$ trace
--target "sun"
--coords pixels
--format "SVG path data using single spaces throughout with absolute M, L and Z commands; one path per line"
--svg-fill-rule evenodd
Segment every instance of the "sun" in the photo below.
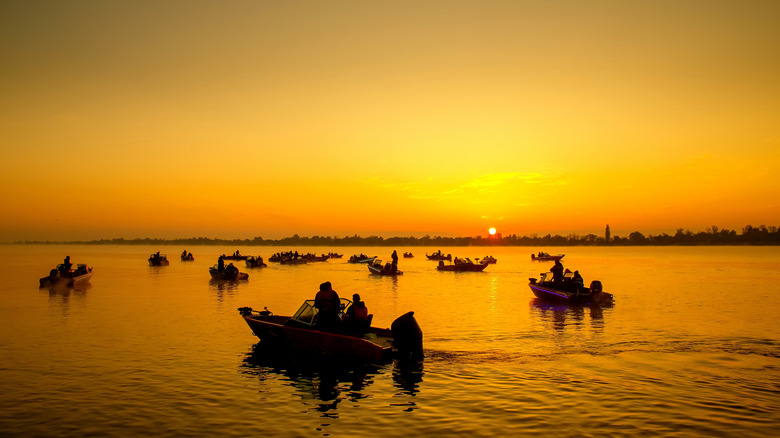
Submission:
M 495 235 L 496 233 L 496 229 L 492 227 L 488 230 L 488 231 L 490 235 Z

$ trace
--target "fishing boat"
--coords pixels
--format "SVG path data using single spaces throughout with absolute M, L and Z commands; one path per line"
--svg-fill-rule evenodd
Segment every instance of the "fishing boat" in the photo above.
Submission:
M 303 258 L 283 258 L 278 262 L 281 264 L 292 265 L 305 264 L 309 261 Z
M 349 258 L 348 263 L 373 263 L 377 258 L 377 256 L 369 257 L 362 254 L 360 255 L 353 255 Z
M 396 265 L 395 269 L 391 263 L 383 264 L 382 261 L 377 259 L 368 265 L 368 269 L 371 274 L 389 276 L 394 276 L 403 275 L 403 272 L 398 270 Z
M 245 260 L 249 257 L 247 256 L 240 255 L 238 251 L 232 255 L 228 256 L 224 254 L 223 254 L 219 257 L 221 257 L 225 260 L 228 260 L 239 261 Z
M 441 261 L 451 261 L 452 257 L 450 253 L 445 255 L 440 252 L 442 251 L 438 251 L 438 252 L 431 255 L 428 255 L 426 252 L 426 256 L 428 260 Z
M 167 255 L 163 254 L 160 254 L 160 252 L 158 252 L 151 255 L 148 260 L 150 266 L 165 266 L 169 265 L 169 262 L 167 258 Z
M 488 263 L 476 263 L 472 262 L 469 258 L 464 259 L 460 259 L 456 257 L 455 262 L 450 264 L 446 264 L 442 261 L 440 261 L 436 269 L 440 271 L 459 272 L 479 272 L 484 270 L 488 265 Z
M 573 280 L 570 271 L 564 274 L 563 280 L 556 283 L 547 279 L 548 273 L 541 273 L 539 281 L 535 278 L 529 278 L 529 285 L 534 295 L 543 300 L 553 302 L 559 302 L 578 305 L 586 305 L 609 306 L 614 303 L 614 298 L 612 294 L 603 291 L 602 283 L 597 280 L 591 281 L 590 286 L 586 287 L 581 283 Z
M 484 258 L 480 259 L 479 258 L 477 263 L 482 263 L 495 264 L 497 263 L 497 259 L 492 256 L 485 256 Z
M 181 255 L 181 261 L 194 261 L 194 257 L 192 253 L 190 253 L 185 250 Z
M 249 268 L 260 268 L 267 267 L 267 264 L 264 263 L 262 257 L 258 256 L 256 259 L 254 256 L 249 256 L 245 262 L 248 269 Z
M 238 310 L 255 335 L 263 342 L 275 343 L 293 349 L 342 359 L 363 361 L 367 363 L 387 363 L 395 357 L 406 357 L 423 358 L 422 342 L 422 332 L 414 316 L 414 312 L 409 312 L 396 319 L 389 329 L 370 327 L 370 321 L 373 315 L 369 315 L 369 326 L 365 334 L 357 334 L 337 333 L 318 330 L 317 308 L 314 307 L 314 300 L 306 300 L 292 317 L 275 315 L 266 309 L 262 311 L 256 311 L 249 307 L 242 307 Z M 350 300 L 341 297 L 341 310 L 338 317 L 343 320 L 345 311 L 351 304 Z
M 40 288 L 53 287 L 73 287 L 77 285 L 89 282 L 93 274 L 93 268 L 89 267 L 85 264 L 77 264 L 77 268 L 75 270 L 68 268 L 61 264 L 51 270 L 49 276 L 44 277 L 39 279 Z
M 309 262 L 314 262 L 327 261 L 330 257 L 330 255 L 323 254 L 319 256 L 316 256 L 316 254 L 308 254 L 301 256 L 304 259 Z
M 413 253 L 409 252 L 404 252 L 403 255 L 404 258 L 412 258 L 414 257 Z
M 541 261 L 557 261 L 562 259 L 565 255 L 566 254 L 563 254 L 551 255 L 545 252 L 541 252 L 537 254 L 532 254 L 531 257 L 532 260 Z
M 343 254 L 333 253 L 335 252 L 331 252 L 328 254 L 330 257 L 331 258 L 342 258 L 343 256 Z
M 243 273 L 236 267 L 232 263 L 222 268 L 224 269 L 219 269 L 219 265 L 215 265 L 209 268 L 209 272 L 213 280 L 228 281 L 248 280 L 249 276 L 247 273 Z

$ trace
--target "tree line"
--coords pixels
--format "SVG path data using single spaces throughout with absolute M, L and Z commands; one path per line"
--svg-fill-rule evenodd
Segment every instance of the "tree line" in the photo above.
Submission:
M 437 236 L 384 238 L 380 236 L 361 237 L 357 235 L 341 237 L 333 236 L 300 236 L 296 233 L 292 236 L 279 239 L 265 239 L 261 237 L 250 239 L 225 239 L 201 237 L 194 238 L 160 239 L 147 238 L 127 239 L 122 238 L 85 241 L 18 241 L 13 243 L 22 244 L 79 244 L 102 245 L 168 245 L 191 246 L 205 245 L 220 246 L 281 246 L 285 247 L 304 246 L 382 246 L 405 247 L 492 246 L 637 246 L 645 245 L 666 246 L 723 245 L 780 245 L 780 232 L 777 226 L 756 226 L 746 225 L 739 234 L 736 230 L 721 229 L 716 226 L 696 233 L 682 228 L 676 230 L 675 234 L 645 235 L 637 230 L 624 237 L 606 234 L 602 236 L 591 234 L 584 235 L 570 234 L 565 236 L 547 234 L 543 236 L 536 234 L 528 236 L 518 236 L 514 234 L 506 236 L 447 237 Z

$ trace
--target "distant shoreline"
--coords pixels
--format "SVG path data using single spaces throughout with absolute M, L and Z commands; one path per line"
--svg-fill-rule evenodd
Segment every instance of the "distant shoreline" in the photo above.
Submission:
M 741 235 L 733 230 L 720 229 L 714 226 L 709 230 L 696 233 L 679 228 L 674 235 L 663 234 L 645 236 L 637 231 L 630 233 L 627 237 L 613 236 L 609 237 L 590 234 L 583 236 L 574 234 L 566 236 L 554 235 L 511 236 L 469 237 L 397 237 L 385 238 L 377 236 L 362 237 L 357 235 L 344 237 L 325 236 L 302 237 L 296 234 L 282 239 L 264 239 L 258 236 L 251 239 L 224 239 L 200 237 L 169 239 L 138 238 L 134 239 L 115 238 L 86 241 L 25 241 L 5 242 L 2 244 L 46 245 L 176 245 L 193 246 L 348 246 L 444 247 L 465 246 L 514 246 L 535 247 L 558 246 L 771 246 L 780 245 L 780 230 L 775 226 L 768 227 L 764 226 L 755 227 L 748 225 L 742 229 Z

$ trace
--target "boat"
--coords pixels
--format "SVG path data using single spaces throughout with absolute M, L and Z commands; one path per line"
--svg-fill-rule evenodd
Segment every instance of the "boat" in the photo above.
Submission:
M 66 268 L 64 264 L 59 264 L 56 268 L 51 270 L 49 276 L 44 277 L 39 279 L 40 288 L 53 287 L 73 287 L 77 285 L 89 282 L 93 274 L 93 268 L 89 267 L 85 264 L 77 264 L 77 268 L 75 270 L 68 268 Z
M 531 255 L 532 260 L 541 261 L 557 261 L 562 259 L 565 255 L 566 254 L 563 254 L 551 255 L 545 252 L 539 252 L 541 253 Z
M 492 256 L 485 256 L 484 258 L 480 259 L 478 259 L 478 263 L 482 263 L 495 264 L 497 263 L 497 259 Z
M 455 262 L 447 265 L 445 265 L 443 261 L 440 260 L 436 270 L 442 271 L 457 272 L 479 272 L 484 270 L 488 265 L 488 263 L 476 263 L 472 262 L 469 258 L 464 259 L 460 259 L 456 257 Z
M 231 281 L 248 280 L 249 276 L 247 273 L 243 273 L 239 272 L 238 268 L 231 263 L 220 270 L 218 265 L 213 265 L 215 266 L 209 268 L 209 272 L 213 280 Z
M 165 266 L 169 265 L 169 262 L 167 258 L 167 255 L 163 254 L 162 253 L 161 255 L 159 251 L 158 252 L 151 255 L 148 260 L 150 266 Z
M 440 250 L 438 252 L 431 255 L 428 255 L 426 252 L 426 256 L 428 260 L 441 261 L 450 261 L 453 259 L 452 258 L 451 254 L 443 255 Z
M 415 256 L 410 252 L 404 252 L 403 255 L 404 258 L 412 258 Z
M 330 257 L 330 255 L 327 255 L 323 254 L 320 256 L 316 256 L 316 254 L 307 254 L 300 257 L 304 259 L 307 261 L 312 262 L 327 261 Z
M 240 261 L 245 260 L 249 257 L 240 255 L 238 251 L 232 255 L 228 256 L 224 254 L 223 253 L 220 257 L 226 260 Z
M 369 257 L 362 254 L 360 255 L 353 255 L 349 258 L 348 263 L 373 263 L 377 258 L 377 256 Z
M 540 274 L 540 279 L 533 278 L 529 278 L 529 286 L 536 297 L 546 301 L 567 303 L 577 305 L 611 306 L 614 302 L 614 297 L 611 293 L 604 292 L 601 282 L 597 280 L 591 281 L 589 287 L 585 287 L 582 283 L 573 281 L 571 272 L 567 271 L 564 275 L 564 279 L 557 284 L 546 278 L 550 273 L 545 272 Z
M 396 265 L 394 270 L 392 263 L 383 264 L 382 261 L 377 259 L 368 265 L 368 269 L 371 274 L 389 276 L 394 276 L 403 275 L 403 272 L 398 270 Z
M 186 251 L 184 251 L 181 255 L 181 261 L 194 261 L 194 256 Z
M 279 261 L 280 264 L 290 264 L 294 265 L 301 264 L 305 264 L 309 261 L 303 258 L 284 258 Z
M 328 254 L 330 257 L 331 258 L 342 258 L 343 256 L 343 254 L 333 253 L 335 252 L 331 252 Z
M 264 263 L 262 257 L 258 256 L 256 259 L 254 256 L 249 256 L 245 262 L 248 269 L 249 268 L 260 268 L 267 267 L 267 264 Z
M 314 300 L 306 300 L 292 317 L 275 315 L 266 309 L 262 311 L 255 311 L 250 306 L 237 309 L 254 334 L 263 342 L 274 343 L 296 350 L 323 355 L 340 359 L 357 360 L 369 363 L 387 363 L 395 357 L 411 357 L 421 359 L 423 355 L 422 342 L 422 332 L 414 316 L 414 312 L 408 312 L 397 318 L 389 329 L 370 327 L 370 322 L 373 316 L 369 314 L 369 326 L 364 335 L 321 331 L 317 329 L 317 310 L 314 306 Z M 341 297 L 341 310 L 338 317 L 343 319 L 346 310 L 351 304 L 350 300 Z

